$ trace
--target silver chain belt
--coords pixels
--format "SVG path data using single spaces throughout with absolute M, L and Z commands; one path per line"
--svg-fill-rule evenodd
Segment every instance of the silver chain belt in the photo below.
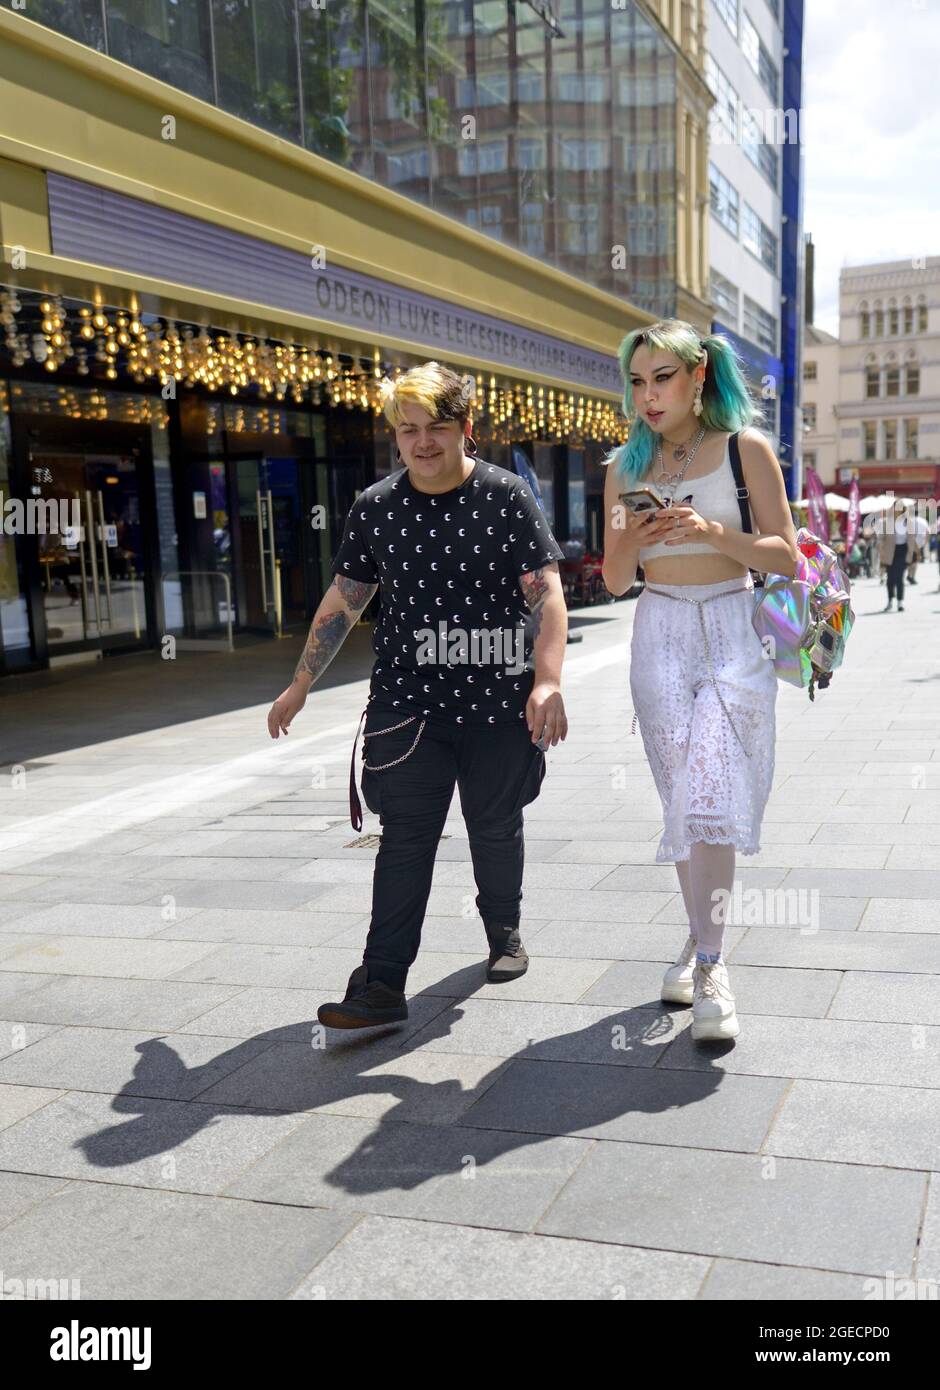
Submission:
M 369 765 L 365 759 L 365 747 L 363 751 L 363 766 L 373 771 L 385 770 L 402 762 L 412 753 L 417 745 L 427 719 L 422 719 L 416 736 L 412 745 L 401 757 L 383 765 Z M 397 724 L 381 730 L 374 730 L 370 733 L 364 732 L 362 736 L 364 745 L 368 737 L 385 734 L 401 728 L 417 719 L 417 715 L 409 717 Z
M 703 599 L 695 599 L 669 592 L 647 584 L 645 588 L 651 592 L 697 605 L 704 642 L 710 681 L 715 691 L 727 719 L 746 757 L 752 756 L 745 746 L 725 704 L 716 680 L 712 664 L 710 644 L 702 608 L 704 604 L 714 599 L 723 597 L 727 594 L 747 591 L 748 585 L 743 585 L 736 589 L 730 589 L 718 594 L 713 594 Z M 631 735 L 635 734 L 638 715 L 634 712 L 631 730 Z

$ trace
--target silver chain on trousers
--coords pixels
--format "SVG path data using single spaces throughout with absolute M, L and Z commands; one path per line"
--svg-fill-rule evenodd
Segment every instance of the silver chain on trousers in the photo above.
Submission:
M 666 590 L 658 589 L 648 584 L 646 588 L 652 592 L 681 601 L 697 605 L 704 642 L 710 681 L 715 691 L 722 708 L 739 744 L 747 757 L 753 756 L 745 746 L 732 719 L 719 689 L 712 664 L 711 651 L 703 610 L 704 603 L 723 597 L 728 593 L 747 592 L 747 586 L 743 585 L 736 589 L 732 589 L 700 599 L 689 598 L 683 595 L 672 594 Z M 631 730 L 631 735 L 635 734 L 638 715 L 634 712 Z
M 417 745 L 427 719 L 422 719 L 413 743 L 406 753 L 397 759 L 383 765 L 371 765 L 365 762 L 365 749 L 363 749 L 363 766 L 373 771 L 385 770 L 402 762 L 412 753 Z M 410 716 L 398 724 L 382 730 L 374 730 L 370 733 L 363 732 L 363 743 L 369 737 L 388 733 L 397 730 L 414 721 L 418 716 Z

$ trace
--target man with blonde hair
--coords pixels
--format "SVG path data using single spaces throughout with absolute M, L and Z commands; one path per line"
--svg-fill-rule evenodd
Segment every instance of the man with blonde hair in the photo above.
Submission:
M 519 935 L 524 860 L 523 807 L 537 797 L 545 771 L 545 750 L 568 734 L 560 681 L 567 634 L 567 614 L 557 563 L 564 555 L 530 489 L 517 475 L 477 458 L 471 427 L 474 380 L 431 361 L 383 384 L 384 414 L 395 431 L 402 468 L 365 489 L 351 506 L 329 589 L 320 603 L 292 683 L 274 703 L 267 720 L 272 738 L 284 732 L 380 584 L 380 613 L 373 640 L 376 657 L 365 716 L 362 789 L 368 808 L 380 817 L 383 832 L 374 870 L 372 914 L 362 964 L 353 971 L 343 1001 L 321 1005 L 317 1018 L 327 1026 L 357 1029 L 408 1017 L 404 992 L 407 973 L 417 954 L 438 845 L 456 785 L 459 792 L 478 892 L 475 900 L 489 940 L 488 981 L 507 982 L 523 974 L 529 962 Z M 350 799 L 353 828 L 361 829 L 361 812 L 351 772 Z

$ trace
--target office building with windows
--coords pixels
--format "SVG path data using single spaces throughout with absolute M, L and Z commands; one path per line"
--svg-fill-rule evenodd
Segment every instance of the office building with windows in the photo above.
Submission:
M 710 290 L 715 330 L 727 334 L 741 353 L 764 406 L 765 425 L 784 470 L 791 498 L 799 495 L 801 422 L 799 413 L 802 327 L 802 148 L 800 134 L 802 88 L 803 0 L 707 0 L 706 77 L 715 101 L 709 130 L 710 246 Z
M 846 495 L 853 476 L 858 476 L 862 496 L 893 492 L 896 497 L 940 499 L 940 256 L 844 268 L 840 276 L 840 330 L 838 340 L 807 333 L 804 349 L 804 447 L 825 484 Z

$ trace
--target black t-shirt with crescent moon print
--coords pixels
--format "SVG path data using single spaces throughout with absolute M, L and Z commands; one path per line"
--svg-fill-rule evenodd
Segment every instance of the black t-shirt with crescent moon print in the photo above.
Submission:
M 343 540 L 333 561 L 333 574 L 380 586 L 380 613 L 372 639 L 376 657 L 370 684 L 370 697 L 437 720 L 473 725 L 522 720 L 535 677 L 531 664 L 532 641 L 524 627 L 530 615 L 518 578 L 564 556 L 532 491 L 518 475 L 478 458 L 464 483 L 442 494 L 417 491 L 404 467 L 363 490 L 349 510 Z

